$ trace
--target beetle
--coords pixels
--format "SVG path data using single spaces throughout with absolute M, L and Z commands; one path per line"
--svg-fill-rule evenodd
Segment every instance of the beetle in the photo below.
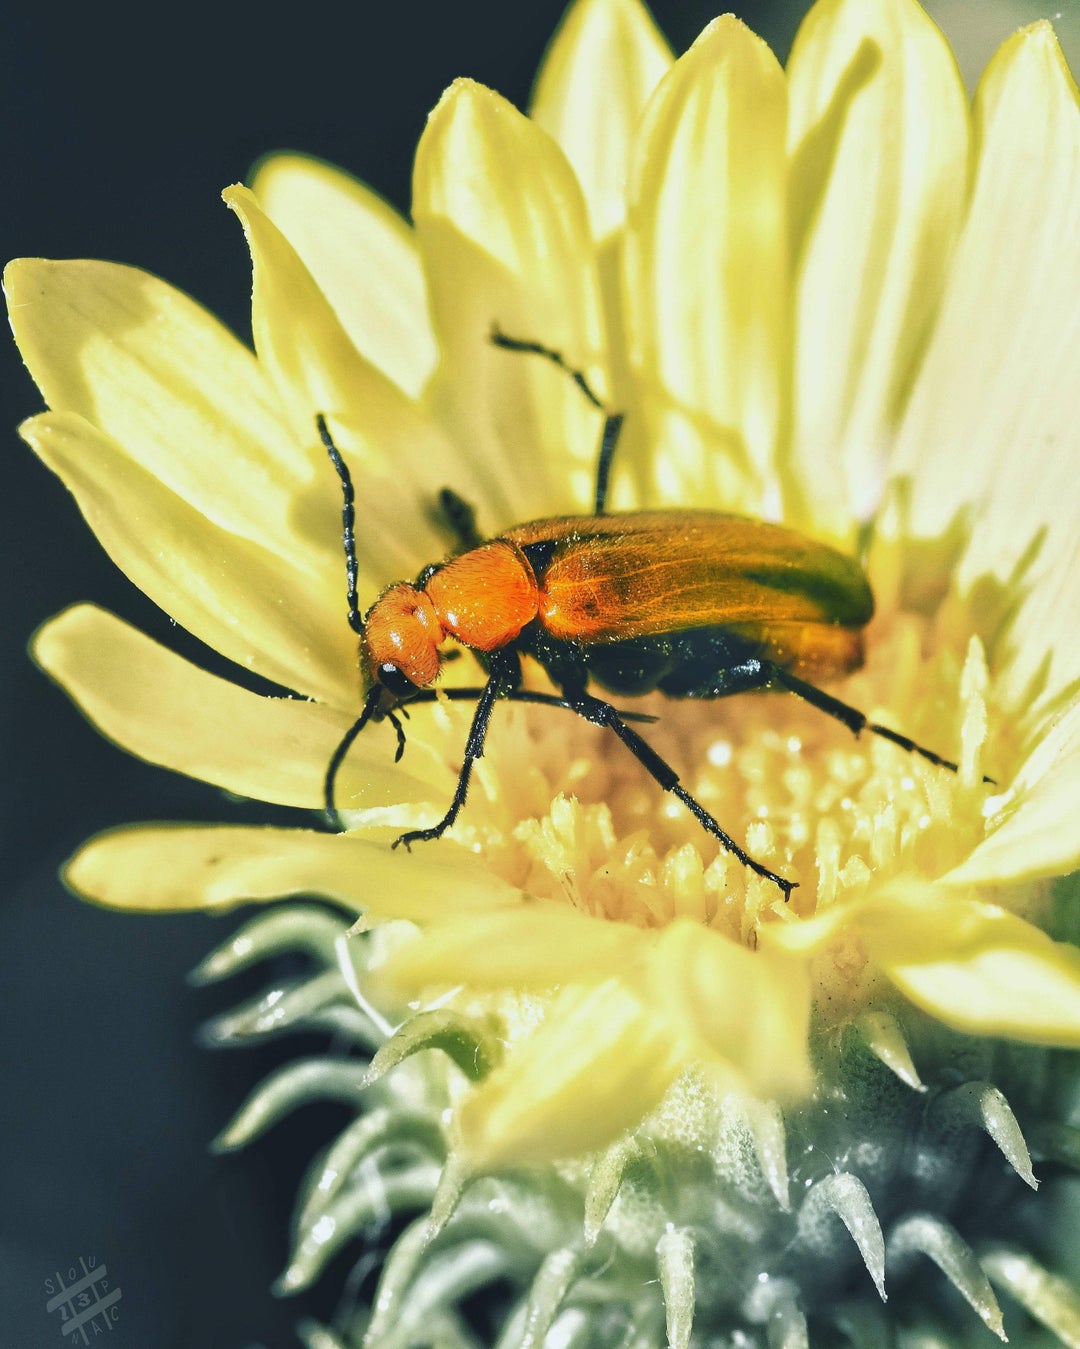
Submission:
M 450 560 L 425 567 L 414 583 L 400 582 L 385 589 L 363 616 L 358 607 L 354 491 L 349 471 L 320 414 L 318 432 L 341 481 L 349 624 L 361 639 L 361 668 L 367 692 L 362 712 L 336 749 L 325 776 L 325 807 L 333 819 L 335 774 L 366 723 L 389 718 L 398 736 L 397 760 L 406 742 L 399 716 L 408 704 L 443 696 L 476 702 L 455 792 L 446 813 L 436 825 L 403 833 L 393 846 L 440 838 L 452 825 L 466 800 L 473 763 L 482 756 L 493 708 L 501 698 L 560 706 L 613 731 L 662 788 L 677 797 L 720 844 L 753 872 L 778 886 L 786 901 L 795 885 L 748 854 L 682 785 L 676 771 L 627 723 L 655 718 L 622 711 L 589 691 L 590 683 L 622 697 L 658 691 L 670 697 L 712 699 L 764 688 L 790 692 L 847 726 L 856 736 L 865 729 L 954 772 L 957 765 L 818 688 L 816 682 L 848 674 L 863 663 L 863 631 L 873 614 L 875 600 L 859 561 L 775 523 L 700 509 L 606 513 L 608 483 L 623 416 L 607 410 L 583 376 L 551 348 L 494 332 L 491 341 L 505 349 L 540 356 L 564 369 L 604 417 L 593 514 L 534 520 L 487 540 L 478 532 L 472 507 L 447 487 L 439 494 L 440 509 L 461 548 Z M 474 653 L 488 676 L 482 688 L 434 691 L 449 637 Z M 560 695 L 522 688 L 522 656 L 539 662 Z

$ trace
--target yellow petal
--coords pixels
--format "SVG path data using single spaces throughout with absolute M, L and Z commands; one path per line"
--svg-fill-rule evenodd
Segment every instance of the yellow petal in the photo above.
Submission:
M 1004 579 L 1043 526 L 1048 532 L 1036 569 L 1073 577 L 1071 585 L 1060 584 L 1061 604 L 1048 631 L 1043 608 L 1030 623 L 1022 613 L 1011 635 L 1015 652 L 1001 686 L 1025 706 L 1028 680 L 1045 664 L 1050 695 L 1080 676 L 1080 591 L 1075 584 L 1075 541 L 1080 528 L 1080 495 L 1076 490 L 1076 389 L 1080 382 L 1080 300 L 1074 278 L 1080 274 L 1080 109 L 1077 92 L 1049 25 L 1041 22 L 1007 40 L 987 69 L 977 96 L 978 163 L 970 214 L 956 253 L 942 310 L 898 443 L 898 472 L 911 478 L 910 531 L 922 539 L 942 536 L 962 506 L 973 505 L 973 537 L 959 574 L 962 588 L 984 573 Z
M 1039 736 L 1031 753 L 1020 767 L 997 816 L 989 821 L 986 836 L 963 863 L 942 878 L 946 883 L 959 885 L 1008 882 L 1063 875 L 1080 868 L 1080 831 L 1076 824 L 1077 804 L 1080 800 L 1080 701 L 1075 701 Z
M 328 897 L 359 913 L 388 892 L 398 896 L 407 888 L 410 900 L 419 906 L 445 904 L 448 885 L 460 880 L 461 901 L 479 910 L 520 899 L 517 892 L 497 879 L 481 864 L 450 844 L 431 849 L 423 858 L 393 853 L 387 841 L 373 842 L 346 835 L 294 829 L 163 824 L 123 828 L 98 835 L 77 851 L 64 872 L 65 883 L 80 896 L 109 907 L 148 912 L 230 908 L 243 902 L 267 900 L 298 893 Z
M 770 49 L 731 15 L 713 22 L 659 85 L 647 109 L 632 171 L 626 247 L 625 291 L 631 362 L 647 400 L 648 434 L 655 460 L 649 491 L 652 502 L 752 509 L 761 502 L 751 463 L 762 469 L 773 457 L 780 413 L 786 345 L 787 266 L 785 117 L 786 91 L 784 76 Z
M 595 237 L 602 238 L 623 224 L 626 206 L 626 184 L 632 144 L 645 102 L 674 60 L 669 47 L 641 0 L 578 0 L 568 10 L 540 66 L 529 115 L 559 143 L 583 186 Z
M 431 390 L 433 405 L 460 445 L 468 447 L 486 514 L 499 528 L 528 518 L 585 508 L 591 497 L 600 419 L 568 376 L 545 360 L 495 348 L 490 341 L 493 329 L 557 349 L 575 366 L 592 370 L 604 354 L 599 288 L 586 208 L 573 171 L 552 139 L 496 94 L 467 80 L 451 86 L 431 116 L 417 149 L 413 190 L 413 214 L 423 255 L 442 360 Z
M 545 988 L 574 979 L 603 979 L 621 971 L 643 954 L 642 932 L 625 924 L 589 917 L 563 903 L 534 900 L 521 908 L 459 919 L 452 915 L 457 897 L 446 896 L 441 909 L 422 915 L 412 906 L 406 916 L 395 907 L 378 915 L 386 917 L 407 917 L 431 922 L 420 937 L 396 951 L 384 977 L 397 989 L 415 991 L 433 984 L 464 984 L 487 988 L 513 986 Z
M 762 1098 L 797 1099 L 809 1091 L 813 1078 L 807 1051 L 811 997 L 809 976 L 804 963 L 772 951 L 753 951 L 692 921 L 678 919 L 663 930 L 652 953 L 647 978 L 648 1004 L 678 1025 L 688 1042 L 723 1072 L 733 1072 L 752 1093 Z
M 928 945 L 921 958 L 910 963 L 881 961 L 882 970 L 910 1000 L 953 1028 L 982 1036 L 997 1036 L 1021 1042 L 1077 1048 L 1080 1044 L 1080 953 L 1071 944 L 1051 942 L 1038 928 L 1004 913 L 998 920 L 984 923 L 978 937 L 955 954 L 934 952 Z
M 473 1167 L 481 1169 L 574 1156 L 599 1148 L 639 1121 L 657 1102 L 686 1062 L 685 1051 L 669 1028 L 613 980 L 591 989 L 569 988 L 553 1003 L 544 1025 L 526 1041 L 465 1100 L 458 1115 L 466 1157 Z
M 1069 943 L 1052 941 L 1041 929 L 996 906 L 963 898 L 947 887 L 911 881 L 899 881 L 861 902 L 833 909 L 813 919 L 768 927 L 762 934 L 769 946 L 807 955 L 830 944 L 842 931 L 859 939 L 870 962 L 919 1007 L 955 1029 L 983 1036 L 994 1036 L 1031 1043 L 1075 1047 L 1080 1046 L 1080 950 Z
M 279 153 L 260 162 L 250 185 L 263 210 L 288 239 L 327 298 L 356 349 L 409 395 L 417 398 L 434 369 L 437 353 L 427 309 L 426 287 L 414 234 L 406 221 L 376 193 L 346 173 L 310 157 Z
M 239 216 L 251 251 L 253 266 L 252 329 L 258 361 L 270 374 L 292 421 L 293 435 L 301 446 L 309 441 L 317 412 L 332 417 L 354 413 L 353 399 L 362 397 L 355 386 L 375 381 L 376 374 L 353 346 L 332 307 L 286 238 L 260 208 L 254 195 L 247 188 L 232 186 L 223 193 L 223 201 Z
M 32 648 L 34 658 L 65 690 L 100 731 L 134 755 L 241 795 L 290 806 L 321 809 L 326 768 L 353 716 L 309 701 L 262 697 L 197 668 L 107 612 L 88 604 L 66 610 L 37 631 Z M 423 747 L 410 744 L 410 768 L 430 772 L 431 783 L 393 767 L 395 738 L 389 725 L 374 725 L 366 730 L 362 748 L 349 754 L 337 778 L 336 795 L 341 807 L 366 808 L 435 799 L 448 789 L 448 775 Z
M 795 308 L 793 454 L 812 518 L 838 536 L 850 531 L 854 516 L 865 520 L 879 501 L 887 452 L 936 312 L 966 204 L 969 148 L 968 101 L 954 57 L 941 33 L 914 0 L 824 0 L 812 7 L 796 39 L 788 66 Z
M 3 278 L 12 325 L 24 359 L 50 407 L 77 413 L 112 437 L 136 462 L 215 523 L 290 560 L 305 560 L 305 549 L 297 543 L 291 524 L 296 494 L 305 480 L 305 459 L 284 430 L 274 392 L 251 354 L 211 315 L 179 291 L 138 269 L 94 261 L 55 262 L 24 258 L 8 265 Z
M 121 450 L 117 444 L 72 413 L 43 414 L 22 425 L 21 434 L 71 491 L 106 551 L 136 585 L 185 628 L 234 661 L 283 686 L 348 709 L 359 703 L 356 640 L 343 615 L 343 565 L 325 563 L 325 577 L 287 565 L 278 555 L 216 525 Z
M 246 188 L 232 187 L 223 196 L 242 222 L 253 257 L 253 331 L 260 362 L 269 370 L 292 419 L 295 439 L 310 457 L 310 488 L 297 507 L 297 526 L 315 544 L 333 548 L 336 561 L 323 572 L 337 587 L 344 584 L 344 564 L 340 549 L 340 525 L 341 487 L 316 430 L 316 414 L 326 415 L 333 438 L 352 468 L 357 499 L 357 529 L 362 577 L 373 589 L 415 574 L 419 562 L 442 557 L 448 542 L 433 525 L 432 499 L 447 481 L 467 495 L 472 484 L 463 464 L 430 418 L 355 349 L 334 311 L 293 248 Z

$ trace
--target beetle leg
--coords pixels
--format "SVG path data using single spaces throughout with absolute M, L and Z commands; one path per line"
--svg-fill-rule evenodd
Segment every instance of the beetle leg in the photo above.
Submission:
M 406 738 L 404 729 L 397 713 L 397 709 L 392 709 L 386 713 L 386 719 L 390 722 L 396 732 L 397 744 L 394 760 L 395 763 L 399 762 L 403 756 L 406 745 Z M 408 714 L 406 710 L 401 709 L 401 715 L 407 718 Z
M 765 664 L 770 684 L 787 690 L 845 725 L 857 736 L 862 730 L 866 730 L 926 759 L 933 764 L 953 772 L 958 772 L 958 765 L 907 737 L 882 725 L 870 722 L 865 714 L 793 675 L 777 665 Z M 984 776 L 984 781 L 992 783 L 993 779 Z
M 449 701 L 468 701 L 477 702 L 483 695 L 484 689 L 480 687 L 455 687 L 449 688 L 420 690 L 406 705 L 399 705 L 394 711 L 404 716 L 408 715 L 406 708 L 422 703 L 430 703 L 445 699 Z M 525 688 L 511 688 L 501 695 L 504 701 L 528 703 L 565 709 L 577 713 L 577 703 L 568 697 Z M 656 715 L 622 709 L 618 713 L 624 720 L 649 724 L 656 723 L 659 719 Z
M 490 676 L 479 697 L 470 730 L 456 788 L 449 808 L 443 817 L 435 826 L 403 833 L 393 842 L 394 849 L 403 844 L 408 850 L 414 842 L 428 841 L 440 838 L 453 824 L 466 800 L 473 763 L 482 756 L 488 727 L 495 702 L 505 690 L 502 673 L 496 672 Z
M 483 755 L 487 732 L 495 702 L 502 697 L 514 697 L 521 680 L 521 663 L 516 651 L 503 649 L 490 654 L 488 658 L 490 671 L 489 678 L 480 693 L 466 743 L 463 760 L 453 798 L 447 812 L 436 825 L 425 829 L 409 831 L 399 836 L 393 843 L 394 848 L 403 845 L 409 850 L 411 843 L 439 839 L 452 825 L 466 801 L 473 763 Z
M 438 507 L 443 518 L 457 539 L 463 552 L 479 547 L 484 541 L 475 524 L 475 508 L 452 489 L 444 486 L 440 492 L 438 498 Z
M 497 327 L 492 330 L 491 340 L 494 345 L 512 351 L 542 356 L 560 368 L 572 379 L 592 405 L 604 414 L 605 419 L 600 442 L 594 503 L 594 515 L 606 514 L 606 502 L 611 465 L 624 419 L 624 414 L 610 411 L 591 387 L 583 373 L 569 365 L 561 353 L 538 342 L 513 338 L 503 333 Z
M 522 688 L 515 682 L 521 678 L 520 661 L 515 653 L 501 652 L 496 668 L 482 688 L 427 689 L 419 691 L 408 703 L 399 703 L 384 714 L 394 727 L 398 741 L 395 763 L 401 758 L 405 745 L 405 735 L 399 717 L 409 717 L 408 706 L 423 702 L 429 703 L 443 697 L 450 701 L 473 701 L 477 704 L 454 797 L 445 817 L 433 828 L 403 834 L 392 846 L 440 837 L 452 824 L 465 801 L 473 762 L 482 755 L 487 729 L 494 703 L 499 698 L 559 707 L 581 714 L 577 703 L 556 695 Z M 340 830 L 342 826 L 334 801 L 334 785 L 342 764 L 356 738 L 376 712 L 384 692 L 380 685 L 374 685 L 362 712 L 340 741 L 329 763 L 324 781 L 324 803 L 329 818 Z M 620 715 L 632 720 L 651 722 L 657 719 L 649 714 L 627 712 Z
M 637 732 L 627 725 L 613 705 L 584 693 L 571 700 L 575 711 L 588 721 L 612 729 L 624 744 L 663 790 L 669 791 L 687 807 L 703 827 L 744 865 L 756 874 L 778 886 L 786 902 L 797 883 L 786 879 L 765 867 L 739 846 L 714 818 L 681 784 L 676 772 Z
M 538 342 L 511 337 L 503 333 L 496 325 L 491 332 L 491 342 L 498 347 L 515 352 L 539 355 L 556 365 L 572 378 L 587 398 L 598 410 L 606 412 L 605 405 L 592 389 L 583 373 L 570 366 L 559 352 Z
M 606 513 L 606 503 L 611 466 L 624 418 L 622 413 L 606 413 L 598 459 L 594 506 L 594 515 L 601 516 Z

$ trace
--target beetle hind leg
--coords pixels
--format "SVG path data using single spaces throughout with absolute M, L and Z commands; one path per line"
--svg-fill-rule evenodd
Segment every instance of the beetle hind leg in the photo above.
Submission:
M 593 390 L 583 372 L 570 366 L 560 352 L 535 341 L 513 338 L 494 328 L 491 337 L 492 343 L 504 349 L 521 353 L 538 355 L 550 361 L 567 374 L 596 409 L 604 414 L 605 419 L 600 442 L 594 503 L 594 515 L 606 514 L 606 503 L 611 467 L 624 419 L 624 413 L 611 411 Z
M 864 730 L 885 739 L 939 767 L 955 773 L 959 770 L 957 763 L 918 743 L 909 737 L 880 724 L 871 722 L 864 713 L 802 680 L 776 665 L 767 667 L 771 686 L 789 691 L 846 726 L 857 736 Z M 994 779 L 984 776 L 982 781 L 993 784 Z

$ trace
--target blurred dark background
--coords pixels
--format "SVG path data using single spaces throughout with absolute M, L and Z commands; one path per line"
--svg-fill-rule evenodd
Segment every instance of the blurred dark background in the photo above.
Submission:
M 76 599 L 93 599 L 175 645 L 175 632 L 106 559 L 62 488 L 19 441 L 13 427 L 42 405 L 11 344 L 0 355 L 0 437 L 3 441 L 3 766 L 0 981 L 7 1018 L 0 1044 L 4 1106 L 0 1158 L 0 1343 L 25 1349 L 62 1344 L 59 1318 L 46 1312 L 47 1280 L 82 1257 L 104 1263 L 122 1294 L 118 1322 L 106 1342 L 117 1349 L 285 1349 L 300 1314 L 330 1315 L 333 1289 L 277 1302 L 268 1288 L 285 1263 L 291 1200 L 304 1163 L 344 1116 L 308 1108 L 240 1157 L 213 1159 L 206 1146 L 258 1080 L 290 1051 L 288 1041 L 256 1052 L 210 1053 L 194 1042 L 198 1023 L 259 984 L 192 990 L 185 973 L 237 923 L 197 917 L 126 917 L 93 910 L 65 894 L 56 869 L 85 836 L 114 823 L 146 819 L 257 819 L 257 812 L 221 802 L 214 790 L 138 763 L 99 738 L 26 658 L 26 642 L 40 621 Z M 562 0 L 444 4 L 271 7 L 11 6 L 0 23 L 0 179 L 2 256 L 98 257 L 137 264 L 187 290 L 247 338 L 250 270 L 240 229 L 218 198 L 267 149 L 301 149 L 340 163 L 407 210 L 412 152 L 427 112 L 453 77 L 469 74 L 524 106 L 536 67 L 562 10 Z M 942 0 L 943 20 L 974 71 L 1001 37 L 1037 7 Z M 678 51 L 685 48 L 718 7 L 716 0 L 658 0 L 652 10 Z M 803 5 L 751 0 L 739 13 L 785 56 Z M 1077 0 L 1057 0 L 1071 6 L 1064 25 L 1077 32 Z

